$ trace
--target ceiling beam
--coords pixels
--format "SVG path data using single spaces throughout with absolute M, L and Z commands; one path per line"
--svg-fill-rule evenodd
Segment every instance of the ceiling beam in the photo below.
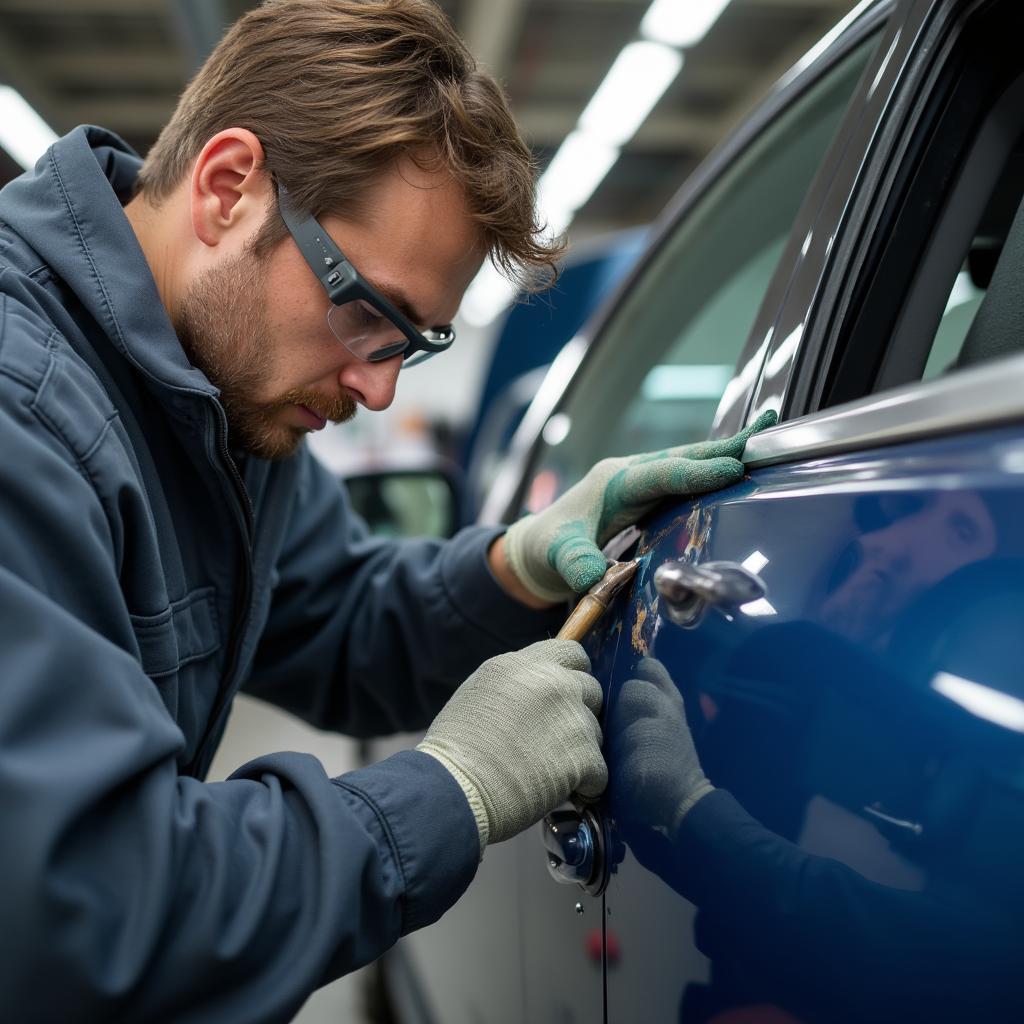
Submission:
M 62 101 L 63 120 L 72 124 L 96 123 L 122 134 L 155 137 L 173 112 L 174 103 L 156 98 L 127 96 L 117 99 L 106 98 L 91 102 Z
M 720 120 L 714 119 L 654 113 L 647 119 L 627 146 L 662 152 L 677 150 L 692 150 L 704 153 L 721 138 Z M 561 143 L 568 133 L 575 128 L 579 113 L 578 108 L 567 106 L 555 107 L 546 104 L 521 108 L 516 111 L 516 119 L 529 144 L 535 147 L 553 148 Z
M 136 14 L 157 11 L 162 7 L 164 0 L 88 0 L 87 4 L 79 0 L 0 0 L 0 13 L 30 13 L 34 15 L 81 15 Z
M 846 14 L 853 5 L 852 0 L 742 0 L 744 6 L 749 7 L 782 10 L 798 10 L 802 11 L 813 10 Z
M 499 81 L 504 81 L 510 76 L 514 51 L 519 39 L 526 10 L 526 0 L 469 0 L 459 28 L 462 37 L 470 51 L 483 66 Z
M 49 80 L 69 80 L 86 81 L 100 85 L 121 84 L 126 92 L 138 83 L 182 86 L 187 68 L 180 53 L 170 48 L 165 50 L 133 51 L 116 50 L 61 54 L 43 53 L 33 57 L 32 66 L 42 76 Z
M 69 122 L 56 98 L 48 88 L 33 61 L 26 60 L 0 28 L 0 83 L 13 86 L 47 123 L 59 133 L 73 126 L 75 122 Z
M 227 26 L 227 15 L 222 0 L 169 0 L 171 19 L 181 43 L 189 68 L 190 74 L 199 68 L 220 40 Z

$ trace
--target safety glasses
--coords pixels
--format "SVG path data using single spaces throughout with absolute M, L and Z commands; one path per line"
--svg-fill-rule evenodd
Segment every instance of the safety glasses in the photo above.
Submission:
M 297 212 L 285 187 L 278 184 L 278 206 L 283 220 L 307 263 L 319 279 L 330 300 L 327 319 L 331 332 L 353 355 L 367 362 L 378 362 L 403 355 L 403 369 L 420 363 L 451 346 L 456 336 L 452 324 L 432 327 L 421 332 L 412 322 L 369 282 L 363 278 L 315 218 Z

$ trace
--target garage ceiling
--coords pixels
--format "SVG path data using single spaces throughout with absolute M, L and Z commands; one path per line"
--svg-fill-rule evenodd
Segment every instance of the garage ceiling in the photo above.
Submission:
M 119 132 L 142 153 L 150 146 L 191 72 L 227 24 L 255 5 L 257 0 L 0 0 L 0 80 L 17 88 L 59 134 L 80 123 L 98 123 Z M 764 92 L 854 5 L 852 0 L 733 0 L 702 42 L 687 54 L 684 68 L 573 224 L 573 236 L 577 237 L 650 220 L 718 139 L 738 122 Z M 473 51 L 505 84 L 517 116 L 543 167 L 569 131 L 623 45 L 635 37 L 649 0 L 443 0 L 442 4 Z M 0 182 L 19 171 L 7 156 L 0 153 Z

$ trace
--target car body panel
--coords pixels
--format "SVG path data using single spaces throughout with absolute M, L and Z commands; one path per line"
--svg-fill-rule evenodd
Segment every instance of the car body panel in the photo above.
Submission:
M 683 698 L 702 762 L 713 783 L 725 787 L 767 828 L 808 852 L 840 862 L 877 885 L 926 894 L 955 888 L 968 911 L 1007 904 L 1022 910 L 1024 883 L 1016 866 L 1024 830 L 1024 635 L 1019 627 L 1024 587 L 1024 429 L 1017 426 L 765 467 L 729 491 L 668 509 L 646 526 L 637 551 L 643 562 L 633 591 L 617 608 L 616 630 L 625 636 L 607 685 L 611 709 L 645 657 L 665 665 Z M 674 892 L 671 874 L 659 891 L 630 852 L 611 880 L 605 899 L 616 950 L 608 968 L 608 1021 L 630 1021 L 638 992 L 645 993 L 645 1021 L 710 1020 L 702 1014 L 763 1004 L 803 1020 L 848 1020 L 844 1000 L 857 1009 L 849 1019 L 904 1019 L 909 999 L 927 1020 L 966 1020 L 964 1003 L 935 1003 L 961 962 L 962 934 L 951 911 L 945 961 L 934 959 L 923 976 L 881 967 L 875 977 L 837 971 L 831 1005 L 812 981 L 814 954 L 800 946 L 803 968 L 763 988 L 707 987 L 708 971 L 694 940 L 694 908 Z M 677 626 L 662 614 L 652 577 L 659 564 L 682 558 L 699 564 L 716 559 L 755 565 L 769 590 L 764 601 L 727 615 L 709 608 L 694 629 Z M 850 936 L 873 938 L 901 922 L 881 919 Z M 1005 992 L 1005 964 L 993 964 L 992 991 Z M 621 765 L 609 758 L 613 792 Z M 746 975 L 758 977 L 760 964 L 744 962 Z M 755 934 L 759 925 L 752 909 L 748 926 Z M 768 965 L 777 952 L 761 946 Z M 679 1010 L 688 987 L 686 1015 Z

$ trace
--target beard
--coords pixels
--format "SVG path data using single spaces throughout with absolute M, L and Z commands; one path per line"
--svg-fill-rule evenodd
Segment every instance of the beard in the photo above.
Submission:
M 260 458 L 274 460 L 293 456 L 308 430 L 282 422 L 281 414 L 290 405 L 303 405 L 323 419 L 338 423 L 353 419 L 358 406 L 349 396 L 330 396 L 297 387 L 269 401 L 255 401 L 251 396 L 262 393 L 273 370 L 274 339 L 262 304 L 267 273 L 266 261 L 247 251 L 207 272 L 189 287 L 174 319 L 174 328 L 189 359 L 218 389 L 228 423 L 230 446 Z

